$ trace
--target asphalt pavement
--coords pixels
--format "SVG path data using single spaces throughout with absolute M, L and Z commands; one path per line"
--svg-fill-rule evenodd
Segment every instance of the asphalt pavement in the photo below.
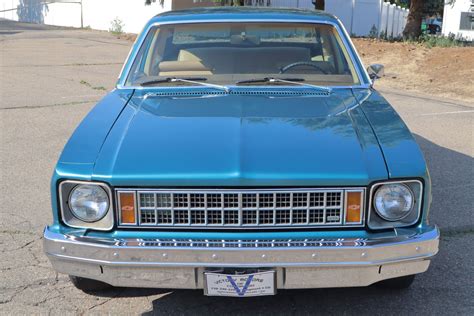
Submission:
M 51 220 L 49 184 L 52 171 L 62 148 L 76 126 L 97 101 L 113 88 L 118 74 L 131 46 L 131 42 L 118 39 L 105 32 L 68 29 L 0 21 L 0 252 L 0 314 L 72 314 L 97 313 L 161 315 L 172 314 L 274 314 L 346 314 L 351 315 L 386 314 L 474 315 L 474 105 L 451 100 L 440 100 L 431 96 L 407 94 L 403 91 L 382 91 L 410 127 L 425 154 L 431 173 L 433 185 L 433 197 L 431 221 L 439 226 L 442 232 L 441 249 L 428 271 L 418 277 L 410 289 L 401 291 L 383 290 L 377 287 L 359 288 L 280 291 L 278 296 L 246 299 L 212 298 L 203 296 L 202 291 L 186 290 L 115 289 L 91 295 L 83 293 L 73 287 L 67 276 L 55 273 L 42 251 L 42 230 Z

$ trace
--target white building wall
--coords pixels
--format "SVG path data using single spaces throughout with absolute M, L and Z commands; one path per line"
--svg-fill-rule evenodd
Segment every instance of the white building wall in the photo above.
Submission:
M 155 2 L 148 6 L 144 5 L 145 0 L 84 0 L 84 25 L 89 26 L 94 29 L 107 30 L 110 28 L 111 21 L 117 18 L 123 21 L 125 31 L 131 33 L 137 33 L 141 32 L 145 24 L 154 16 L 165 11 L 171 11 L 171 1 L 165 1 L 164 7 Z
M 54 25 L 72 27 L 81 27 L 81 17 L 80 4 L 72 3 L 53 3 L 44 8 L 45 13 L 44 18 L 44 23 L 50 25 Z
M 460 30 L 461 12 L 469 12 L 474 4 L 472 0 L 457 0 L 453 2 L 449 0 L 445 0 L 445 4 L 443 17 L 442 34 L 446 36 L 453 34 L 457 37 L 461 37 L 468 40 L 474 41 L 474 30 Z
M 148 6 L 144 6 L 145 0 L 78 0 L 56 1 L 30 0 L 0 0 L 0 17 L 17 21 L 37 23 L 42 23 L 52 25 L 74 27 L 81 27 L 81 1 L 82 3 L 82 20 L 83 26 L 101 30 L 109 30 L 112 21 L 116 18 L 120 19 L 124 23 L 124 32 L 136 33 L 140 32 L 147 21 L 153 16 L 162 12 L 171 10 L 171 0 L 166 0 L 163 7 L 157 3 L 153 3 Z

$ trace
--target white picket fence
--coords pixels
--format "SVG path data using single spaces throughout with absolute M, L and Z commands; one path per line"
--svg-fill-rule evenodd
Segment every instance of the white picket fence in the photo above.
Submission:
M 396 38 L 401 36 L 406 23 L 409 10 L 381 0 L 325 0 L 325 11 L 333 14 L 341 20 L 349 34 L 357 36 L 384 36 L 388 38 Z M 315 7 L 311 0 L 271 0 L 270 6 L 275 7 L 289 7 L 310 9 Z M 252 0 L 253 6 L 263 2 L 257 0 Z
M 149 18 L 161 12 L 171 10 L 174 2 L 183 0 L 165 0 L 164 8 L 156 2 L 149 6 L 144 6 L 144 0 L 0 0 L 0 17 L 18 21 L 48 24 L 52 25 L 76 27 L 85 27 L 89 26 L 94 29 L 109 30 L 112 20 L 118 17 L 124 23 L 124 32 L 138 33 Z M 383 35 L 389 38 L 401 36 L 408 14 L 407 10 L 380 0 L 325 0 L 326 11 L 335 15 L 342 21 L 349 34 L 357 36 L 378 36 Z M 311 0 L 247 0 L 246 5 L 314 9 L 314 5 Z

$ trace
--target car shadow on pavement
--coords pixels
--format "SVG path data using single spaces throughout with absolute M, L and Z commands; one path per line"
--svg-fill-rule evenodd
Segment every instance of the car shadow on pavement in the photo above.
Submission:
M 460 230 L 473 229 L 474 225 L 472 194 L 472 190 L 474 190 L 474 158 L 468 155 L 446 148 L 434 143 L 420 135 L 414 134 L 416 140 L 422 150 L 430 172 L 432 187 L 432 202 L 430 212 L 430 222 L 439 225 L 442 232 Z M 469 141 L 465 144 L 467 150 L 474 143 L 472 137 L 470 144 Z
M 245 298 L 211 297 L 204 296 L 202 290 L 182 290 L 173 292 L 154 300 L 152 310 L 141 315 L 145 316 L 167 314 L 219 315 L 230 314 L 256 315 L 265 314 L 271 315 L 306 314 L 339 314 L 356 313 L 367 314 L 367 307 L 376 303 L 387 306 L 394 305 L 393 296 L 397 296 L 397 301 L 410 299 L 412 290 L 395 291 L 381 288 L 375 286 L 365 288 L 333 289 L 289 290 L 280 290 L 276 296 L 250 297 Z

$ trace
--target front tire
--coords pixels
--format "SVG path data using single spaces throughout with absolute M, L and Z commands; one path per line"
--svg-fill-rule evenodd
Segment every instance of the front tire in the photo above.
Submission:
M 377 285 L 384 288 L 395 289 L 406 289 L 410 287 L 414 281 L 416 275 L 409 275 L 407 276 L 390 279 L 384 280 L 378 283 Z
M 105 290 L 112 288 L 112 286 L 106 283 L 99 281 L 70 275 L 69 277 L 74 286 L 80 290 L 87 293 L 89 292 L 93 292 Z

